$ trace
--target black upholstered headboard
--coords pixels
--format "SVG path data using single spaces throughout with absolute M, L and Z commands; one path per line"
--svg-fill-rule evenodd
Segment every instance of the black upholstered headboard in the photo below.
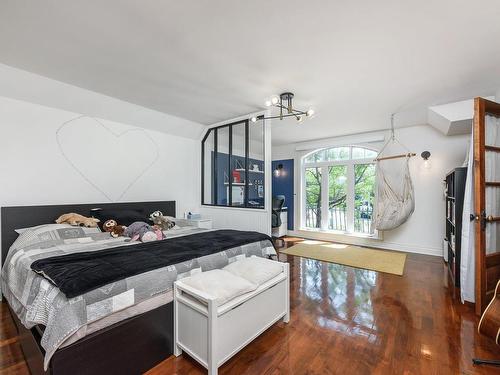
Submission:
M 162 211 L 164 215 L 176 217 L 175 201 L 157 201 L 155 202 L 134 202 L 112 203 L 78 204 L 52 205 L 28 206 L 14 206 L 1 208 L 1 252 L 2 266 L 7 255 L 9 249 L 18 236 L 14 229 L 25 228 L 43 224 L 54 223 L 59 216 L 64 213 L 74 212 L 86 216 L 91 216 L 91 210 L 95 208 L 101 208 L 131 210 L 139 210 L 148 214 L 156 210 Z

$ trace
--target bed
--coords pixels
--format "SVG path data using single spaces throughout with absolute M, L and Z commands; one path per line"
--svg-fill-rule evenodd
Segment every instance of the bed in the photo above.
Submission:
M 141 210 L 146 213 L 160 210 L 166 215 L 175 217 L 175 201 L 74 205 L 2 207 L 2 265 L 8 265 L 2 271 L 2 285 L 19 332 L 21 345 L 32 374 L 127 373 L 142 373 L 172 354 L 173 342 L 172 286 L 174 281 L 195 272 L 222 267 L 233 259 L 249 255 L 265 256 L 274 253 L 271 243 L 265 239 L 252 243 L 243 243 L 202 257 L 198 255 L 188 260 L 183 254 L 182 262 L 131 276 L 87 291 L 69 298 L 45 278 L 28 269 L 37 259 L 46 257 L 50 260 L 81 256 L 95 253 L 97 260 L 103 253 L 135 250 L 141 246 L 123 242 L 123 238 L 114 239 L 83 229 L 85 241 L 61 241 L 58 236 L 56 245 L 24 244 L 12 246 L 18 237 L 15 229 L 53 222 L 61 213 L 76 212 L 86 216 L 95 208 L 107 208 L 121 210 Z M 178 242 L 190 243 L 208 236 L 219 235 L 193 227 L 167 232 L 167 238 L 160 246 L 172 246 Z M 24 262 L 13 262 L 13 258 L 20 258 L 20 253 Z M 47 237 L 53 241 L 54 234 L 48 232 Z M 12 245 L 11 254 L 7 256 L 7 251 Z M 23 299 L 31 303 L 20 303 Z

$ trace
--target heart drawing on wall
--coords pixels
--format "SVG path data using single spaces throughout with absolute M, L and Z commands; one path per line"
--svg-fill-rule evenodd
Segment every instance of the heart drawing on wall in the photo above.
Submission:
M 73 168 L 78 173 L 90 184 L 112 202 L 120 200 L 127 192 L 155 163 L 159 157 L 159 147 L 145 129 L 132 127 L 121 124 L 113 123 L 82 115 L 63 123 L 56 132 L 56 137 L 59 148 L 63 156 Z

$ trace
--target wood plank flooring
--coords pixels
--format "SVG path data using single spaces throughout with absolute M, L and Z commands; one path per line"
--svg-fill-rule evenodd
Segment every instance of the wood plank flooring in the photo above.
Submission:
M 0 374 L 18 374 L 20 375 L 29 374 L 28 368 L 24 360 L 20 345 L 18 342 L 17 330 L 14 322 L 12 319 L 6 303 L 3 300 L 0 306 Z
M 440 258 L 410 254 L 407 259 L 404 277 L 385 274 L 281 254 L 279 258 L 291 264 L 291 320 L 289 324 L 277 323 L 219 369 L 220 375 L 235 374 L 408 374 L 499 374 L 500 368 L 472 366 L 472 357 L 500 358 L 500 350 L 488 339 L 479 336 L 476 332 L 478 320 L 472 308 L 459 303 L 454 290 L 449 285 L 445 266 Z M 6 306 L 4 302 L 0 306 L 0 374 L 28 374 L 16 336 L 16 330 Z M 170 357 L 148 372 L 149 375 L 168 374 L 206 374 L 205 370 L 189 357 L 184 355 L 178 358 Z M 288 239 L 285 246 L 292 246 L 297 239 Z

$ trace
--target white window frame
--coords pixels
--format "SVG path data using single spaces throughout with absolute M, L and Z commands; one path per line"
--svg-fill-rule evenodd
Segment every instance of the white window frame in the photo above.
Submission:
M 355 170 L 354 166 L 358 164 L 375 164 L 374 158 L 352 159 L 352 152 L 353 148 L 361 148 L 376 152 L 378 151 L 364 145 L 349 144 L 351 145 L 325 147 L 308 152 L 301 157 L 300 178 L 301 199 L 300 230 L 327 232 L 355 236 L 379 238 L 379 234 L 375 229 L 373 234 L 369 234 L 358 232 L 354 232 L 354 212 L 355 196 L 354 192 Z M 346 229 L 345 231 L 330 229 L 328 227 L 328 204 L 329 198 L 328 179 L 330 166 L 347 166 L 347 176 Z M 321 168 L 321 193 L 321 210 L 322 214 L 321 219 L 321 228 L 316 228 L 306 227 L 306 168 Z M 339 148 L 341 147 L 349 147 L 349 159 L 344 160 L 330 161 L 306 162 L 307 157 L 317 152 L 334 148 Z M 375 211 L 376 202 L 374 200 L 373 209 Z M 375 194 L 376 196 L 377 183 L 375 183 Z

